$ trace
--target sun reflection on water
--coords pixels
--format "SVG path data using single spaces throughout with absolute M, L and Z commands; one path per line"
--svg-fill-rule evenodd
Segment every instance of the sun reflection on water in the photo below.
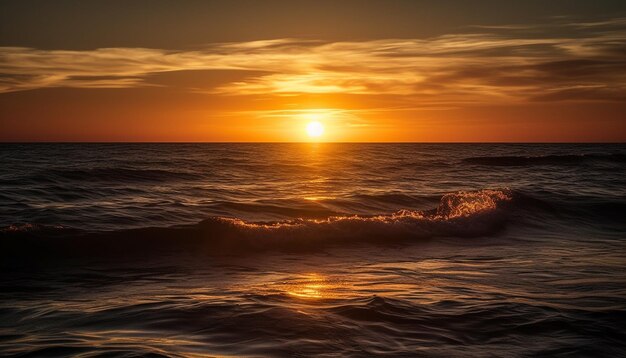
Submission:
M 350 295 L 350 290 L 343 281 L 336 279 L 331 279 L 323 275 L 316 273 L 309 273 L 295 279 L 274 283 L 272 288 L 287 295 L 300 298 L 309 299 L 340 298 L 344 298 Z

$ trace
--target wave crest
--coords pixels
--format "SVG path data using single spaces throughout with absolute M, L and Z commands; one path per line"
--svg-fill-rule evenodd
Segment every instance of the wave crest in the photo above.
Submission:
M 249 230 L 269 230 L 292 229 L 305 226 L 336 224 L 344 222 L 372 222 L 386 224 L 393 224 L 416 221 L 429 221 L 433 222 L 450 220 L 467 217 L 496 210 L 500 202 L 512 200 L 511 190 L 495 190 L 485 189 L 477 191 L 463 191 L 455 193 L 446 194 L 441 198 L 439 206 L 434 210 L 425 211 L 401 210 L 389 215 L 363 216 L 354 215 L 350 216 L 332 216 L 325 219 L 302 219 L 271 222 L 247 222 L 241 219 L 217 217 L 211 219 Z
M 302 219 L 262 222 L 251 222 L 236 218 L 212 217 L 192 227 L 196 237 L 209 241 L 211 249 L 220 248 L 228 251 L 274 249 L 313 249 L 335 244 L 364 242 L 393 243 L 414 239 L 425 239 L 439 237 L 474 237 L 494 234 L 502 228 L 505 222 L 505 215 L 501 215 L 500 210 L 501 203 L 512 200 L 512 196 L 509 190 L 482 190 L 473 192 L 460 192 L 444 195 L 438 207 L 428 211 L 403 210 L 390 214 L 367 216 L 352 215 L 344 216 L 332 216 L 325 219 Z
M 461 217 L 465 217 L 487 211 L 495 210 L 500 202 L 512 200 L 512 195 L 511 191 L 507 189 L 503 190 L 493 190 L 485 189 L 480 191 L 468 192 L 461 192 L 444 195 L 441 199 L 437 212 L 438 216 L 444 219 L 451 219 Z
M 443 195 L 437 208 L 425 211 L 403 210 L 394 213 L 371 216 L 332 216 L 325 219 L 303 219 L 256 222 L 243 220 L 238 218 L 212 217 L 194 225 L 160 228 L 129 229 L 112 232 L 76 234 L 72 229 L 67 229 L 71 240 L 60 240 L 74 252 L 85 250 L 98 253 L 114 251 L 127 254 L 135 249 L 143 253 L 156 250 L 175 251 L 188 249 L 205 252 L 232 252 L 271 249 L 314 249 L 333 244 L 367 242 L 389 243 L 412 239 L 442 237 L 473 237 L 493 234 L 503 227 L 505 216 L 498 213 L 502 203 L 512 200 L 513 196 L 509 190 L 481 190 L 469 192 L 460 192 Z M 20 240 L 2 240 L 5 250 L 10 241 L 26 250 L 32 249 L 33 245 L 50 245 L 58 240 L 22 240 L 25 237 L 38 238 L 50 236 L 50 227 L 27 225 L 23 226 L 13 226 L 2 232 L 5 236 L 21 236 Z M 65 252 L 61 247 L 55 244 L 53 248 Z M 54 227 L 55 232 L 63 231 L 62 227 Z

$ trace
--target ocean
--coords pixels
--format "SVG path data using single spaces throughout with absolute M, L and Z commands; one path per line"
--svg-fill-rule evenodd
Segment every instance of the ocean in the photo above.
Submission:
M 626 353 L 626 144 L 344 144 L 336 143 L 250 144 L 239 143 L 63 144 L 4 144 L 0 145 L 0 355 L 22 357 L 135 357 L 254 356 L 299 357 L 373 356 L 480 357 L 619 357 Z

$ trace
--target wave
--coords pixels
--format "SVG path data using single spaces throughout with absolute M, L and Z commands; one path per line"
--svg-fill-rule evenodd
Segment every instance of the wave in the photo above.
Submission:
M 197 224 L 160 228 L 131 229 L 108 232 L 84 232 L 73 228 L 34 224 L 12 225 L 1 230 L 0 235 L 4 237 L 0 242 L 5 253 L 20 250 L 30 251 L 34 247 L 47 247 L 41 252 L 60 251 L 66 253 L 90 251 L 96 253 L 101 252 L 143 252 L 156 250 L 175 251 L 188 249 L 210 253 L 249 251 L 273 249 L 313 249 L 338 244 L 367 242 L 386 243 L 397 243 L 408 240 L 441 237 L 474 237 L 494 234 L 503 228 L 506 218 L 503 206 L 514 198 L 510 190 L 480 190 L 447 194 L 442 197 L 437 208 L 425 211 L 403 210 L 394 213 L 369 216 L 350 215 L 346 216 L 333 216 L 323 219 L 301 219 L 257 222 L 225 217 L 211 217 Z M 50 237 L 62 238 L 62 240 L 41 240 Z
M 55 180 L 88 181 L 117 182 L 164 182 L 174 180 L 191 180 L 198 179 L 200 175 L 184 172 L 167 170 L 151 169 L 109 168 L 90 168 L 88 169 L 59 169 L 47 170 L 37 175 L 37 179 L 46 178 Z
M 466 158 L 461 161 L 470 164 L 493 166 L 520 166 L 543 165 L 575 165 L 594 162 L 601 162 L 626 163 L 626 155 L 617 153 L 613 154 L 591 154 L 569 155 L 524 156 L 494 156 L 472 157 Z

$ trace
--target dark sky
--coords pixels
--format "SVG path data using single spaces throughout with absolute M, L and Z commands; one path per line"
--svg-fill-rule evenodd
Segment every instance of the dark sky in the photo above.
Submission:
M 555 0 L 547 1 L 422 1 L 414 0 L 262 1 L 240 0 L 218 1 L 21 1 L 0 1 L 0 140 L 300 140 L 299 134 L 293 134 L 306 118 L 321 118 L 328 128 L 328 140 L 481 141 L 626 141 L 626 1 Z
M 568 16 L 581 19 L 599 19 L 626 15 L 626 2 L 622 0 L 552 0 L 498 1 L 494 0 L 470 1 L 435 0 L 339 0 L 292 1 L 256 0 L 190 1 L 163 0 L 141 1 L 133 0 L 83 1 L 20 0 L 16 1 L 2 1 L 0 16 L 0 45 L 54 49 L 90 49 L 102 47 L 143 47 L 183 49 L 213 42 L 229 42 L 281 38 L 304 38 L 334 41 L 397 38 L 422 38 L 468 31 L 468 27 L 474 25 L 502 25 L 540 23 L 557 16 Z

